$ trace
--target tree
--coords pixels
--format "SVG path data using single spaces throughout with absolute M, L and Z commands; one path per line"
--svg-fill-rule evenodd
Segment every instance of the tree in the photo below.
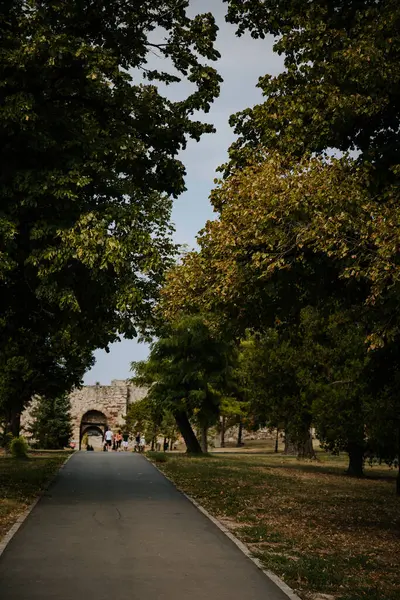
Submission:
M 236 425 L 239 425 L 239 432 L 237 444 L 238 448 L 241 444 L 240 433 L 244 419 L 248 418 L 248 404 L 243 399 L 243 395 L 241 399 L 234 396 L 223 396 L 220 405 L 220 421 L 217 428 L 220 434 L 221 440 L 221 447 L 225 447 L 225 434 L 227 429 Z
M 148 397 L 157 404 L 172 412 L 175 418 L 177 426 L 185 441 L 188 452 L 195 453 L 207 450 L 207 432 L 210 426 L 215 424 L 219 415 L 221 397 L 229 367 L 231 344 L 210 329 L 202 315 L 184 316 L 174 322 L 166 324 L 158 340 L 152 344 L 149 359 L 132 365 L 136 374 L 134 380 L 138 385 L 150 385 Z M 201 446 L 194 434 L 190 420 L 195 420 L 201 431 Z
M 265 99 L 263 103 L 231 117 L 231 123 L 239 137 L 230 150 L 231 166 L 246 163 L 260 148 L 270 150 L 277 149 L 283 155 L 303 156 L 305 152 L 322 152 L 333 148 L 345 152 L 356 149 L 361 161 L 378 165 L 375 182 L 394 178 L 389 168 L 398 163 L 400 104 L 398 89 L 400 80 L 399 41 L 400 6 L 396 0 L 362 0 L 354 2 L 315 0 L 306 4 L 300 0 L 293 0 L 283 3 L 278 0 L 252 0 L 248 3 L 237 0 L 225 0 L 229 3 L 227 19 L 238 26 L 239 36 L 248 31 L 256 38 L 271 34 L 275 37 L 274 51 L 284 56 L 285 71 L 276 76 L 264 75 L 258 83 Z
M 371 456 L 386 462 L 390 465 L 398 465 L 398 474 L 396 488 L 397 494 L 400 495 L 400 396 L 399 391 L 400 377 L 399 366 L 400 362 L 399 339 L 396 338 L 375 351 L 371 360 L 367 366 L 365 376 L 370 396 L 367 415 L 367 427 L 368 445 Z
M 187 1 L 149 0 L 139 3 L 86 0 L 72 3 L 17 0 L 4 5 L 0 11 L 2 103 L 0 122 L 1 139 L 0 290 L 0 376 L 8 381 L 4 405 L 13 413 L 12 422 L 34 393 L 48 391 L 35 385 L 50 363 L 54 369 L 66 362 L 78 381 L 95 348 L 106 348 L 121 335 L 135 337 L 138 325 L 147 326 L 164 271 L 174 253 L 170 223 L 171 200 L 184 190 L 184 168 L 177 156 L 190 138 L 198 140 L 203 133 L 214 131 L 211 125 L 192 119 L 194 111 L 208 111 L 211 101 L 218 95 L 220 77 L 207 63 L 220 56 L 213 46 L 217 30 L 211 14 L 198 15 L 191 19 L 186 15 Z M 171 102 L 160 94 L 154 82 L 178 83 L 182 77 L 193 83 L 192 92 L 181 101 Z M 165 58 L 171 72 L 149 69 L 148 60 L 154 49 Z M 84 348 L 83 356 L 71 360 L 69 345 Z M 32 348 L 47 348 L 42 361 L 34 360 Z M 16 371 L 24 382 L 24 389 L 14 383 Z
M 72 424 L 70 412 L 71 408 L 70 398 L 65 395 L 55 398 L 39 398 L 37 403 L 32 410 L 32 416 L 33 420 L 28 428 L 28 430 L 38 447 L 45 449 L 61 449 L 68 446 L 72 433 Z
M 309 368 L 302 373 L 301 377 L 312 398 L 312 406 L 313 424 L 322 447 L 331 452 L 346 451 L 349 457 L 348 475 L 362 476 L 365 457 L 368 447 L 368 441 L 366 428 L 370 401 L 370 394 L 365 381 L 365 373 L 368 363 L 372 358 L 365 345 L 366 328 L 360 313 L 336 303 L 330 306 L 328 310 L 318 312 L 314 309 L 303 311 L 302 337 L 303 351 L 308 354 Z
M 132 435 L 140 432 L 144 434 L 145 438 L 151 441 L 151 449 L 153 450 L 158 437 L 162 436 L 167 439 L 173 444 L 176 438 L 176 423 L 173 414 L 154 398 L 149 393 L 145 398 L 130 405 L 127 412 L 125 430 Z
M 292 330 L 276 327 L 267 331 L 262 335 L 248 335 L 244 341 L 241 357 L 241 367 L 246 385 L 246 395 L 250 404 L 250 410 L 256 423 L 265 425 L 272 428 L 282 428 L 285 432 L 285 452 L 289 454 L 295 454 L 300 458 L 315 458 L 310 429 L 312 424 L 312 396 L 309 389 L 303 382 L 304 372 L 309 368 L 308 355 L 303 353 L 302 340 L 296 327 Z

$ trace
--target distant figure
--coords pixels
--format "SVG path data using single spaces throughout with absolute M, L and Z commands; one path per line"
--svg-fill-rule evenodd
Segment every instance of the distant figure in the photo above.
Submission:
M 112 450 L 113 434 L 112 432 L 108 427 L 105 433 L 104 438 L 104 439 L 107 449 L 107 451 L 111 451 Z
M 142 452 L 145 450 L 146 443 L 145 438 L 144 436 L 141 436 L 140 441 L 139 451 Z
M 116 450 L 119 451 L 121 450 L 122 437 L 121 430 L 118 430 L 118 432 L 115 437 Z
M 140 434 L 138 433 L 135 438 L 135 446 L 134 450 L 136 451 L 140 451 Z
M 126 451 L 128 450 L 129 440 L 129 434 L 125 432 L 122 437 L 123 437 L 122 446 L 124 451 Z

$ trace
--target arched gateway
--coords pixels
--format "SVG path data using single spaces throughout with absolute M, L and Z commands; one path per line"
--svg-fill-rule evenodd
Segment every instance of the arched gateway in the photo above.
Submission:
M 85 413 L 82 417 L 80 428 L 79 445 L 80 450 L 82 445 L 82 440 L 85 435 L 88 435 L 89 438 L 88 443 L 93 446 L 92 438 L 103 438 L 108 425 L 107 418 L 102 412 L 96 410 L 92 410 Z M 99 439 L 97 444 L 93 444 L 101 447 L 100 439 Z
M 148 391 L 144 388 L 139 388 L 130 384 L 126 381 L 117 380 L 113 380 L 110 386 L 99 385 L 91 386 L 85 386 L 72 392 L 70 396 L 71 402 L 71 413 L 73 424 L 73 440 L 79 447 L 83 435 L 91 429 L 94 435 L 95 430 L 103 435 L 105 427 L 109 426 L 114 431 L 124 425 L 126 413 L 129 405 L 143 398 Z

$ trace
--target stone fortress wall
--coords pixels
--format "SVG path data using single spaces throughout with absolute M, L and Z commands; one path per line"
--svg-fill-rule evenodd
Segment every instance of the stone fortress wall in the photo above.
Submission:
M 70 394 L 71 404 L 71 412 L 73 427 L 73 432 L 72 441 L 79 447 L 81 432 L 81 423 L 86 421 L 86 414 L 91 414 L 87 420 L 95 422 L 99 420 L 96 415 L 103 417 L 102 422 L 106 423 L 113 431 L 123 426 L 126 413 L 129 405 L 145 397 L 147 389 L 137 387 L 124 380 L 113 380 L 110 385 L 104 385 L 84 386 L 80 389 L 76 389 Z M 24 412 L 21 419 L 22 431 L 31 420 L 30 416 L 34 404 L 34 400 L 31 405 Z

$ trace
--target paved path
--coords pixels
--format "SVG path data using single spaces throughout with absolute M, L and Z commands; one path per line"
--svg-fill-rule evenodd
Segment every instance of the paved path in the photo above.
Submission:
M 144 457 L 128 453 L 81 453 L 73 455 L 45 497 L 41 500 L 8 546 L 0 560 L 0 597 L 6 600 L 188 600 L 287 600 L 287 596 L 264 576 L 249 559 L 244 556 L 228 538 L 173 487 Z

